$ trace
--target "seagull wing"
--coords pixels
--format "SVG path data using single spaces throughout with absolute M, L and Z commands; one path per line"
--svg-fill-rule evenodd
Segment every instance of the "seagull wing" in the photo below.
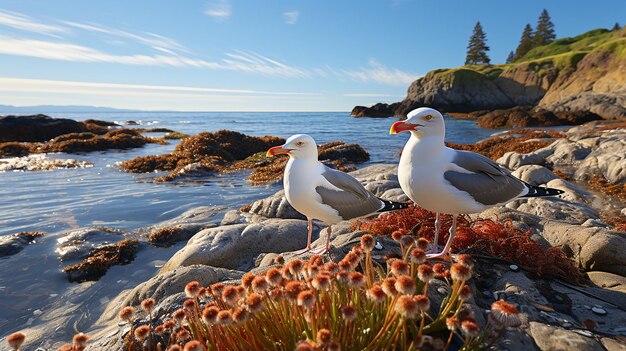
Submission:
M 514 198 L 525 194 L 528 190 L 527 186 L 520 180 L 516 178 L 507 170 L 503 168 L 490 159 L 482 155 L 471 152 L 455 150 L 455 155 L 452 161 L 455 165 L 467 171 L 468 173 L 451 170 L 445 172 L 444 177 L 450 184 L 459 190 L 466 192 L 476 201 L 485 205 L 493 205 L 506 202 Z
M 316 191 L 321 197 L 322 203 L 336 210 L 341 218 L 345 220 L 361 217 L 375 212 L 384 207 L 384 203 L 373 194 L 366 189 L 360 182 L 351 176 L 345 173 L 325 167 L 322 176 L 331 184 L 335 187 L 335 189 L 321 185 L 316 187 Z

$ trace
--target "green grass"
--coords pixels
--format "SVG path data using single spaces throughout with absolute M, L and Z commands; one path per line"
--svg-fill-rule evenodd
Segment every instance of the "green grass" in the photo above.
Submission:
M 548 44 L 533 49 L 514 63 L 510 64 L 480 65 L 468 65 L 455 68 L 443 68 L 430 71 L 424 79 L 430 79 L 437 78 L 445 82 L 459 84 L 474 82 L 486 79 L 495 80 L 503 73 L 516 68 L 521 64 L 527 64 L 531 70 L 538 72 L 540 76 L 544 76 L 551 70 L 575 69 L 578 63 L 589 53 L 596 50 L 607 50 L 622 57 L 626 57 L 626 30 L 614 31 L 609 31 L 605 29 L 595 29 L 575 37 L 558 39 Z

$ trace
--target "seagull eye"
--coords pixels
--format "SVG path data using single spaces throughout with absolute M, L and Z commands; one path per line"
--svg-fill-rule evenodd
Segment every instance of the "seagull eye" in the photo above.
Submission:
M 423 117 L 424 120 L 428 120 L 427 121 L 432 119 L 434 117 L 431 115 L 427 115 Z
M 300 147 L 300 146 L 304 145 L 304 142 L 300 141 L 296 143 L 296 146 Z

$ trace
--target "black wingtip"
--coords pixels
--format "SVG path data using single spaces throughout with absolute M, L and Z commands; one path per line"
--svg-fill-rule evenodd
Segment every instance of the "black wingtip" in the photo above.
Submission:
M 399 210 L 408 208 L 411 205 L 408 203 L 403 203 L 385 200 L 378 198 L 383 202 L 384 206 L 376 212 L 385 212 Z
M 560 189 L 550 188 L 544 187 L 534 186 L 527 184 L 528 190 L 529 190 L 527 194 L 521 197 L 537 197 L 556 196 L 564 193 L 565 191 Z

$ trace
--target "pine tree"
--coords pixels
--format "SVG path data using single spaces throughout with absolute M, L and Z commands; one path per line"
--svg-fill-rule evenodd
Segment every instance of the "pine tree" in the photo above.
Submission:
M 546 9 L 544 9 L 539 17 L 536 29 L 534 36 L 534 46 L 538 46 L 547 44 L 555 39 L 556 35 L 554 29 L 554 25 L 551 21 L 551 19 Z
M 516 57 L 514 52 L 512 51 L 510 51 L 506 60 L 506 62 L 507 64 L 512 63 L 516 60 Z
M 486 35 L 482 28 L 480 22 L 477 22 L 475 26 L 467 48 L 467 54 L 465 62 L 466 65 L 471 64 L 489 64 L 490 60 L 487 53 L 490 49 L 486 44 Z
M 521 58 L 533 48 L 534 44 L 534 37 L 533 30 L 530 24 L 527 24 L 524 29 L 521 37 L 520 42 L 516 50 L 515 55 L 516 59 Z
M 617 31 L 621 29 L 620 25 L 617 21 L 613 26 L 612 31 Z

